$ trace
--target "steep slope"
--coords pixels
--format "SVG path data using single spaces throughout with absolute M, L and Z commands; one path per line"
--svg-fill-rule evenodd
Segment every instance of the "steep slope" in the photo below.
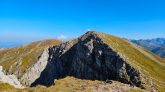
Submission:
M 123 84 L 129 89 L 135 88 L 129 86 L 129 85 L 136 86 L 137 90 L 140 88 L 144 88 L 146 90 L 151 91 L 155 90 L 160 91 L 165 91 L 165 73 L 164 75 L 165 69 L 165 60 L 145 49 L 137 45 L 125 40 L 115 36 L 97 32 L 91 31 L 86 33 L 80 37 L 71 41 L 60 44 L 59 45 L 60 41 L 41 41 L 30 44 L 24 46 L 11 49 L 1 50 L 0 53 L 0 64 L 4 67 L 6 74 L 13 74 L 17 75 L 18 79 L 22 83 L 26 86 L 30 86 L 34 87 L 38 85 L 51 86 L 47 88 L 44 87 L 40 88 L 36 87 L 36 88 L 25 89 L 21 91 L 32 91 L 39 90 L 39 91 L 43 90 L 47 91 L 55 89 L 60 91 L 64 88 L 69 91 L 77 88 L 84 82 L 77 79 L 86 80 L 85 84 L 88 86 L 92 85 L 92 89 L 94 86 L 98 86 L 97 83 L 87 84 L 91 80 L 107 81 L 112 80 L 112 82 L 118 81 L 116 86 Z M 58 84 L 59 80 L 71 82 L 76 81 L 74 82 L 79 84 L 71 86 L 65 82 Z M 94 91 L 104 90 L 101 88 L 104 87 L 109 90 L 113 90 L 108 88 L 114 84 L 107 86 L 103 84 L 100 84 L 100 88 Z M 68 80 L 62 79 L 68 76 L 72 76 L 78 79 L 66 78 Z M 76 82 L 81 81 L 81 83 Z M 60 88 L 57 87 L 60 85 Z
M 8 74 L 12 74 L 16 75 L 19 80 L 20 80 L 23 75 L 27 72 L 30 67 L 31 67 L 38 61 L 44 50 L 50 46 L 60 44 L 61 42 L 57 40 L 42 40 L 44 41 L 39 41 L 35 42 L 22 46 L 14 48 L 7 49 L 1 50 L 0 51 L 0 65 L 3 66 L 4 70 L 5 73 Z
M 53 84 L 55 79 L 58 79 L 63 78 L 67 76 L 73 76 L 77 78 L 83 79 L 98 80 L 115 80 L 142 88 L 149 90 L 155 89 L 160 91 L 165 89 L 164 83 L 165 79 L 165 74 L 164 76 L 165 68 L 165 64 L 164 60 L 160 58 L 148 51 L 132 43 L 111 35 L 96 32 L 90 31 L 92 32 L 88 32 L 77 39 L 61 44 L 57 46 L 53 46 L 48 49 L 49 56 L 47 65 L 43 72 L 42 71 L 41 76 L 30 86 L 34 86 L 38 84 L 49 86 Z
M 7 83 L 17 88 L 24 88 L 20 83 L 16 77 L 15 75 L 5 75 L 2 70 L 3 70 L 2 66 L 0 66 L 0 82 L 5 83 Z
M 132 43 L 127 41 L 123 40 L 120 38 L 110 35 L 102 35 L 107 43 L 116 51 L 120 53 L 125 57 L 127 57 L 128 63 L 130 63 L 130 64 L 141 72 L 141 74 L 143 77 L 142 79 L 145 85 L 144 85 L 146 89 L 151 88 L 159 89 L 159 91 L 165 90 L 165 84 L 164 86 L 165 77 L 165 73 L 164 75 L 165 69 L 165 63 L 164 59 L 161 58 L 147 50 Z M 147 85 L 151 85 L 150 87 Z
M 156 38 L 154 39 L 150 39 L 144 40 L 146 39 L 136 40 L 130 40 L 130 41 L 143 47 L 158 55 L 163 58 L 165 57 L 165 47 L 164 49 L 165 45 L 165 38 Z

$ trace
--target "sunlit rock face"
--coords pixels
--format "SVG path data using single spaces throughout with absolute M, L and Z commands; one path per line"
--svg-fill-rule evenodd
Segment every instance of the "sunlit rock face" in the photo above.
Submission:
M 27 72 L 22 76 L 23 77 L 19 80 L 27 86 L 30 86 L 34 81 L 40 77 L 42 71 L 45 69 L 48 62 L 49 61 L 47 61 L 49 56 L 48 51 L 49 50 L 45 49 L 42 54 L 38 61 L 31 67 L 27 70 Z
M 16 88 L 24 88 L 18 80 L 16 76 L 14 75 L 8 75 L 4 74 L 3 69 L 2 65 L 1 67 L 0 65 L 0 82 L 7 83 L 15 87 Z
M 57 46 L 50 47 L 48 50 L 49 55 L 48 62 L 46 67 L 42 72 L 40 76 L 31 86 L 35 86 L 38 84 L 49 86 L 53 84 L 55 79 L 59 79 L 68 76 L 73 76 L 77 78 L 83 79 L 98 80 L 104 80 L 102 81 L 109 80 L 116 80 L 121 82 L 126 83 L 140 87 L 141 87 L 141 80 L 139 71 L 138 71 L 129 64 L 127 63 L 126 59 L 110 48 L 102 39 L 97 33 L 93 32 L 87 32 L 86 34 L 82 36 L 75 40 L 64 43 Z

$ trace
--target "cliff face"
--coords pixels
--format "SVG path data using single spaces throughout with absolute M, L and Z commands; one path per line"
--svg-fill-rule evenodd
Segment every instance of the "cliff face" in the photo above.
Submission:
M 8 75 L 4 74 L 3 69 L 2 65 L 1 67 L 0 65 L 0 82 L 7 83 L 15 87 L 16 88 L 24 88 L 20 83 L 15 75 Z
M 0 66 L 3 66 L 3 70 L 5 74 L 10 75 L 15 75 L 19 81 L 27 86 L 31 85 L 40 75 L 40 74 L 44 69 L 47 63 L 48 58 L 48 54 L 47 49 L 49 46 L 53 46 L 62 43 L 59 41 L 54 39 L 50 40 L 46 40 L 34 42 L 24 45 L 19 47 L 6 49 L 2 50 L 0 50 Z
M 45 68 L 47 64 L 48 57 L 49 57 L 48 51 L 49 50 L 45 49 L 38 61 L 30 68 L 27 70 L 27 71 L 22 77 L 20 81 L 26 85 L 29 86 L 38 78 L 39 78 L 41 73 Z
M 49 56 L 48 63 L 45 69 L 41 74 L 41 76 L 30 86 L 34 86 L 38 84 L 49 86 L 54 83 L 54 79 L 59 79 L 68 76 L 73 76 L 77 78 L 83 79 L 98 80 L 116 80 L 121 82 L 126 83 L 140 87 L 142 87 L 142 85 L 139 71 L 134 68 L 129 64 L 127 62 L 125 58 L 121 56 L 116 52 L 111 49 L 102 39 L 97 33 L 93 32 L 89 32 L 79 38 L 72 41 L 61 44 L 62 45 L 54 46 L 49 48 Z
M 76 39 L 57 45 L 55 43 L 52 47 L 47 47 L 47 44 L 53 44 L 51 41 L 47 41 L 51 43 L 47 43 L 41 44 L 40 42 L 35 45 L 34 43 L 26 46 L 13 49 L 5 50 L 0 51 L 0 65 L 4 66 L 4 70 L 6 74 L 15 74 L 19 81 L 27 86 L 32 86 L 41 85 L 50 86 L 55 83 L 56 84 L 55 80 L 63 78 L 69 76 L 75 77 L 79 79 L 96 80 L 106 81 L 113 80 L 124 83 L 133 85 L 140 88 L 144 88 L 149 91 L 157 90 L 158 91 L 164 91 L 165 85 L 164 86 L 165 76 L 164 74 L 165 70 L 165 61 L 161 58 L 148 51 L 143 48 L 136 45 L 132 43 L 115 36 L 97 32 L 87 32 L 87 33 Z
M 33 66 L 38 60 L 42 54 L 44 50 L 45 49 L 49 47 L 49 46 L 53 46 L 61 43 L 60 41 L 56 40 L 42 40 L 44 41 L 39 41 L 30 43 L 19 47 L 6 49 L 2 50 L 0 50 L 0 65 L 4 67 L 3 68 L 6 74 L 14 74 L 19 78 L 17 79 L 21 79 L 24 74 L 26 73 L 29 68 L 33 67 Z

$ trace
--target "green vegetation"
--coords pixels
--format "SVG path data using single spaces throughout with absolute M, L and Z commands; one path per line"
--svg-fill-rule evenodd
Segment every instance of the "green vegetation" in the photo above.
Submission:
M 11 90 L 14 91 L 18 90 L 17 89 L 10 85 L 9 84 L 0 82 L 0 92 L 11 92 Z
M 44 49 L 45 49 L 49 46 L 56 45 L 62 42 L 58 41 L 59 40 L 43 40 L 45 41 L 41 41 L 33 42 L 33 43 L 22 46 L 16 48 L 12 48 L 3 50 L 0 51 L 0 65 L 4 67 L 2 68 L 9 73 L 12 74 L 13 74 L 13 73 L 17 75 L 18 79 L 19 78 L 25 73 L 27 69 L 33 65 L 38 59 L 42 53 Z
M 30 88 L 20 89 L 13 89 L 7 88 L 7 91 L 6 88 L 2 88 L 0 84 L 0 87 L 3 89 L 0 91 L 8 92 L 12 92 L 10 91 L 15 92 L 90 92 L 97 91 L 102 92 L 109 91 L 111 92 L 112 90 L 115 91 L 119 90 L 127 92 L 127 91 L 134 92 L 142 92 L 143 90 L 139 88 L 133 88 L 126 84 L 125 84 L 115 81 L 114 80 L 112 84 L 104 83 L 105 82 L 94 80 L 96 81 L 87 80 L 83 80 L 71 77 L 67 77 L 56 81 L 55 84 L 56 85 L 53 85 L 47 88 L 47 87 L 39 85 L 40 86 Z M 115 87 L 118 89 L 113 89 Z
M 152 85 L 154 88 L 159 90 L 160 91 L 164 91 L 165 89 L 165 85 L 162 83 L 165 82 L 165 61 L 163 59 L 147 50 L 134 44 L 120 38 L 110 35 L 100 33 L 100 36 L 104 39 L 105 43 L 108 43 L 111 48 L 119 53 L 124 57 L 126 57 L 127 60 L 129 64 L 130 64 L 138 70 L 140 70 L 142 75 L 144 79 L 143 80 L 143 81 L 148 84 L 143 85 L 146 86 L 149 90 L 149 86 L 147 85 Z M 151 80 L 153 80 L 153 83 L 151 83 Z
M 160 57 L 145 49 L 132 43 L 117 37 L 110 35 L 106 34 L 98 33 L 106 44 L 108 44 L 112 49 L 118 53 L 127 60 L 129 64 L 138 70 L 139 70 L 141 75 L 143 84 L 146 89 L 147 90 L 157 89 L 159 92 L 164 92 L 165 90 L 165 59 L 161 58 Z M 44 49 L 51 45 L 55 45 L 60 43 L 60 41 L 54 40 L 48 40 L 44 41 L 40 41 L 36 42 L 23 46 L 15 48 L 3 50 L 0 51 L 0 65 L 3 66 L 6 71 L 12 74 L 12 73 L 16 74 L 19 79 L 24 73 L 25 73 L 27 69 L 33 65 L 38 59 L 42 53 Z M 9 92 L 12 90 L 12 92 L 16 91 L 23 92 L 74 92 L 72 91 L 81 92 L 89 92 L 93 90 L 95 90 L 99 87 L 104 90 L 110 90 L 111 88 L 110 83 L 108 87 L 105 87 L 103 82 L 99 81 L 82 80 L 71 77 L 66 77 L 68 78 L 61 79 L 56 81 L 55 85 L 53 85 L 50 87 L 39 86 L 31 88 L 21 89 L 13 89 L 13 87 L 7 84 L 2 84 L 1 82 L 0 86 L 1 92 L 4 88 L 5 92 L 9 90 Z M 121 91 L 130 92 L 141 92 L 142 90 L 143 89 L 135 88 L 131 88 L 128 90 L 123 90 Z M 113 86 L 123 86 L 127 84 L 121 84 L 123 83 L 113 81 Z M 78 40 L 74 39 L 71 45 L 75 44 Z

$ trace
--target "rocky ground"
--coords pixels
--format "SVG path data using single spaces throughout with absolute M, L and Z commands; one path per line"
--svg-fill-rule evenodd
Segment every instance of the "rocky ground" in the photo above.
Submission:
M 15 89 L 11 88 L 6 90 L 2 89 L 0 91 L 1 92 L 146 92 L 146 91 L 137 87 L 134 87 L 130 85 L 121 83 L 116 81 L 111 81 L 111 83 L 106 83 L 102 81 L 94 80 L 95 81 L 87 80 L 83 80 L 72 77 L 65 77 L 67 78 L 60 79 L 55 82 L 55 84 L 49 87 L 41 86 L 39 85 L 36 87 L 21 89 Z M 1 83 L 0 86 L 1 87 Z
M 165 71 L 165 61 L 161 58 L 139 46 L 115 36 L 97 32 L 91 31 L 86 33 L 78 38 L 70 41 L 59 44 L 55 40 L 55 45 L 51 46 L 47 45 L 48 43 L 52 45 L 52 41 L 44 41 L 36 42 L 13 49 L 4 50 L 0 51 L 0 65 L 3 65 L 4 67 L 5 74 L 15 74 L 19 81 L 27 87 L 27 88 L 19 91 L 32 92 L 41 92 L 39 91 L 48 92 L 55 92 L 53 91 L 61 92 L 65 92 L 84 91 L 89 92 L 93 91 L 96 92 L 117 91 L 121 92 L 126 91 L 156 91 L 164 91 L 165 85 L 161 83 L 165 81 L 164 69 Z M 15 91 L 19 90 L 13 88 Z M 67 77 L 71 75 L 73 77 Z M 42 84 L 44 86 L 38 86 Z
M 40 84 L 48 86 L 52 85 L 55 79 L 59 79 L 68 76 L 73 76 L 77 78 L 83 79 L 96 80 L 103 80 L 101 81 L 110 80 L 116 80 L 122 82 L 140 87 L 142 87 L 140 75 L 139 71 L 137 70 L 127 63 L 127 60 L 112 49 L 105 43 L 104 43 L 102 39 L 97 33 L 93 32 L 89 32 L 77 39 L 77 41 L 73 40 L 74 41 L 67 42 L 57 46 L 50 47 L 48 53 L 49 51 L 49 58 L 47 66 L 41 74 L 41 76 L 31 85 L 34 86 Z
M 18 80 L 16 76 L 14 75 L 8 75 L 4 74 L 3 69 L 2 65 L 1 67 L 0 65 L 0 82 L 7 83 L 15 87 L 16 88 L 24 88 Z

